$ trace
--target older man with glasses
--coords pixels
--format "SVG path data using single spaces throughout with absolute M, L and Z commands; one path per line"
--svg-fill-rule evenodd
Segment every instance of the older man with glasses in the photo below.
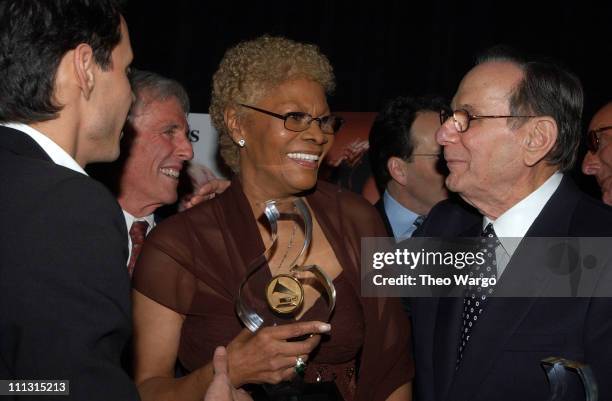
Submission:
M 582 170 L 585 175 L 594 175 L 601 190 L 603 202 L 612 206 L 612 145 L 612 105 L 612 101 L 601 108 L 593 117 L 590 123 L 587 135 L 587 143 L 588 151 L 584 158 L 582 165 Z
M 585 297 L 551 298 L 551 283 L 559 277 L 542 276 L 542 270 L 533 265 L 532 260 L 543 260 L 553 270 L 570 260 L 558 251 L 554 260 L 540 248 L 534 248 L 526 237 L 604 237 L 612 235 L 612 211 L 601 203 L 580 192 L 567 174 L 575 160 L 580 138 L 580 123 L 583 101 L 582 88 L 578 78 L 553 63 L 523 60 L 498 48 L 486 54 L 462 80 L 451 104 L 452 111 L 442 111 L 437 140 L 442 147 L 449 172 L 446 182 L 448 189 L 457 193 L 468 205 L 449 199 L 434 207 L 423 225 L 421 235 L 429 237 L 487 237 L 495 251 L 488 254 L 485 274 L 499 281 L 494 289 L 474 285 L 458 291 L 456 297 L 413 299 L 411 304 L 416 368 L 416 400 L 550 400 L 549 384 L 541 364 L 542 359 L 554 356 L 589 364 L 599 387 L 600 400 L 612 398 L 612 354 L 610 350 L 612 303 L 597 291 L 610 285 L 604 273 L 598 279 L 602 287 L 589 287 Z M 582 399 L 579 375 L 567 374 L 564 384 L 568 399 Z M 521 290 L 515 294 L 507 291 L 511 283 Z M 610 271 L 605 261 L 600 272 Z M 576 260 L 581 261 L 584 256 L 577 252 Z

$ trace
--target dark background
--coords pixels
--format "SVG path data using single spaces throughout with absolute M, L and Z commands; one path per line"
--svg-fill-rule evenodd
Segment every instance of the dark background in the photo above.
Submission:
M 179 0 L 160 2 L 129 0 L 125 7 L 135 58 L 134 67 L 155 71 L 178 80 L 186 86 L 192 101 L 192 111 L 206 113 L 209 107 L 211 78 L 225 50 L 240 41 L 268 33 L 317 44 L 334 66 L 337 79 L 336 94 L 329 99 L 332 111 L 378 111 L 388 98 L 403 94 L 418 95 L 434 92 L 451 98 L 461 78 L 473 63 L 476 55 L 487 47 L 502 43 L 526 52 L 553 57 L 564 64 L 581 78 L 585 89 L 585 125 L 597 109 L 612 98 L 612 1 L 576 1 L 566 2 L 514 1 L 509 2 L 432 0 L 426 1 L 283 1 L 219 2 Z

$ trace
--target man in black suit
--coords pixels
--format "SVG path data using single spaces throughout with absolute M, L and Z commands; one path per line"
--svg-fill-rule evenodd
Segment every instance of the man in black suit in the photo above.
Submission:
M 121 133 L 132 99 L 128 76 L 132 53 L 127 26 L 113 0 L 7 0 L 0 4 L 0 217 L 4 227 L 0 234 L 0 379 L 69 379 L 70 400 L 138 400 L 135 387 L 120 365 L 121 354 L 131 332 L 130 283 L 126 267 L 127 235 L 120 208 L 108 190 L 85 174 L 83 167 L 91 162 L 115 160 L 118 156 Z M 31 398 L 20 394 L 20 401 Z
M 369 134 L 369 157 L 376 183 L 382 196 L 374 206 L 379 210 L 390 236 L 394 236 L 397 241 L 410 237 L 434 205 L 449 197 L 444 182 L 444 168 L 441 164 L 440 155 L 441 149 L 435 138 L 435 133 L 440 126 L 439 117 L 440 110 L 447 107 L 443 99 L 435 97 L 414 98 L 406 96 L 396 98 L 389 102 L 377 116 Z
M 612 302 L 598 295 L 609 295 L 609 266 L 602 266 L 599 286 L 588 287 L 583 298 L 547 298 L 550 281 L 560 277 L 547 276 L 526 261 L 543 261 L 541 251 L 530 249 L 528 241 L 523 241 L 517 249 L 510 238 L 539 237 L 604 237 L 612 235 L 612 212 L 610 208 L 580 192 L 565 173 L 573 166 L 580 137 L 580 122 L 583 98 L 580 82 L 574 75 L 549 62 L 524 61 L 505 52 L 489 52 L 462 80 L 451 104 L 454 111 L 441 113 L 442 126 L 437 133 L 438 144 L 442 145 L 450 173 L 446 181 L 449 190 L 457 192 L 466 203 L 448 200 L 436 205 L 423 225 L 421 235 L 430 237 L 457 236 L 479 237 L 483 234 L 496 241 L 494 259 L 489 266 L 499 282 L 492 294 L 476 293 L 484 288 L 469 288 L 458 297 L 432 298 L 414 298 L 411 303 L 416 367 L 416 399 L 423 401 L 462 400 L 550 400 L 548 382 L 539 362 L 546 357 L 557 356 L 589 364 L 598 382 L 601 400 L 612 399 L 612 321 Z M 567 378 L 567 400 L 584 399 L 576 376 L 571 374 Z M 507 283 L 518 283 L 524 297 L 504 298 Z M 587 265 L 583 254 L 577 257 L 579 270 Z M 560 256 L 560 265 L 570 259 Z

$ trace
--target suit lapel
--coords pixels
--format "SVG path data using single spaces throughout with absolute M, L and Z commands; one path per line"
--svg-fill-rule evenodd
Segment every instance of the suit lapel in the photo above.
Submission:
M 437 400 L 442 400 L 446 399 L 455 375 L 455 370 L 457 354 L 457 349 L 461 325 L 461 315 L 463 299 L 460 295 L 455 297 L 447 297 L 439 299 L 434 330 L 433 365 L 436 396 Z
M 488 303 L 477 324 L 472 330 L 470 341 L 463 353 L 463 357 L 450 390 L 450 394 L 457 394 L 458 399 L 468 399 L 473 396 L 492 369 L 493 364 L 499 359 L 506 343 L 513 335 L 545 286 L 546 277 L 542 273 L 541 269 L 534 270 L 528 268 L 535 263 L 544 263 L 533 259 L 534 255 L 542 258 L 542 253 L 521 245 L 517 250 L 500 281 L 495 297 L 489 298 Z M 503 297 L 504 294 L 517 293 L 513 288 L 514 284 L 521 284 L 521 292 L 528 296 L 523 298 L 511 298 Z M 522 263 L 526 258 L 530 263 Z
M 455 370 L 458 344 L 462 321 L 461 317 L 463 305 L 463 292 L 461 289 L 459 293 L 451 294 L 455 296 L 440 298 L 438 303 L 434 331 L 433 368 L 435 381 L 436 395 L 439 400 L 446 399 L 455 375 Z M 462 232 L 459 236 L 464 237 L 473 237 L 478 236 L 481 231 L 481 219 L 476 219 L 470 227 Z

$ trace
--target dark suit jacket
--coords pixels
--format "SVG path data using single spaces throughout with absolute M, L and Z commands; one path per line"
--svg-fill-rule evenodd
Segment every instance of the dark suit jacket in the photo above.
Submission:
M 600 390 L 600 400 L 612 400 L 612 303 L 609 299 L 592 297 L 572 298 L 491 298 L 472 334 L 459 368 L 455 370 L 463 301 L 462 297 L 411 299 L 411 309 L 416 369 L 416 399 L 420 401 L 450 401 L 547 400 L 550 396 L 548 384 L 539 360 L 551 356 L 559 356 L 588 363 L 594 371 Z M 605 237 L 612 235 L 612 209 L 580 192 L 566 176 L 558 188 L 528 231 L 526 237 Z M 482 216 L 466 205 L 460 205 L 455 201 L 444 201 L 433 208 L 423 227 L 422 236 L 479 236 L 482 229 Z M 543 288 L 543 281 L 530 270 L 521 269 L 520 256 L 531 258 L 533 253 L 525 254 L 522 244 L 514 254 L 499 285 L 508 277 L 518 277 L 525 289 L 536 294 Z M 580 383 L 577 377 L 570 377 L 569 400 L 582 400 Z M 605 266 L 602 278 L 604 286 L 612 285 L 609 278 L 610 266 Z
M 120 366 L 120 357 L 131 331 L 130 283 L 126 267 L 127 237 L 125 222 L 118 205 L 107 190 L 93 179 L 53 163 L 42 149 L 26 134 L 0 126 L 0 220 L 4 228 L 0 231 L 0 379 L 70 379 L 70 396 L 44 399 L 81 400 L 138 400 L 135 386 Z M 36 396 L 19 396 L 18 401 L 41 398 Z
M 385 228 L 389 237 L 393 237 L 393 233 L 391 225 L 385 210 L 383 197 L 381 195 L 381 197 L 378 202 L 374 205 L 375 207 L 378 211 L 382 219 L 385 226 Z

